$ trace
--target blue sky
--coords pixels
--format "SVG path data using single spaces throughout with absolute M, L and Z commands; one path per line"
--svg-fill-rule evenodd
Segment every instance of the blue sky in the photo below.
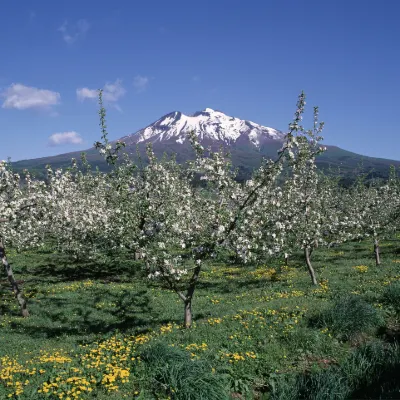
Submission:
M 116 139 L 144 127 L 171 111 L 180 111 L 190 114 L 208 107 L 223 111 L 227 114 L 285 131 L 294 113 L 298 94 L 303 89 L 307 96 L 309 116 L 313 105 L 319 105 L 321 120 L 325 121 L 324 142 L 365 155 L 399 160 L 400 136 L 398 132 L 398 94 L 400 90 L 399 64 L 400 52 L 399 1 L 345 0 L 325 1 L 317 0 L 201 1 L 82 1 L 28 1 L 2 0 L 0 7 L 0 159 L 11 157 L 13 161 L 87 149 L 100 137 L 94 89 L 105 88 L 110 139 Z

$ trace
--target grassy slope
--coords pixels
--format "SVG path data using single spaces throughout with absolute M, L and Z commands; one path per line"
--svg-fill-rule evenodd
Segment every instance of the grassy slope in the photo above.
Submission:
M 333 368 L 338 364 L 343 366 L 361 343 L 377 341 L 383 343 L 385 336 L 374 332 L 364 332 L 349 340 L 338 340 L 341 334 L 310 324 L 314 317 L 342 294 L 352 292 L 364 299 L 378 311 L 393 332 L 386 339 L 395 337 L 399 319 L 391 307 L 383 304 L 382 295 L 387 286 L 400 279 L 398 242 L 388 242 L 382 246 L 383 266 L 375 268 L 370 243 L 350 243 L 334 249 L 315 251 L 314 262 L 321 285 L 317 288 L 311 287 L 308 275 L 300 258 L 291 260 L 290 268 L 283 267 L 278 260 L 270 260 L 267 265 L 244 267 L 214 263 L 206 268 L 194 300 L 195 327 L 188 331 L 181 330 L 182 305 L 175 294 L 154 284 L 146 283 L 136 277 L 137 264 L 125 261 L 115 263 L 115 270 L 93 264 L 74 264 L 62 257 L 46 253 L 9 253 L 17 278 L 23 280 L 32 316 L 27 319 L 20 318 L 13 297 L 3 281 L 0 287 L 0 372 L 0 399 L 6 398 L 20 388 L 20 399 L 46 398 L 37 389 L 62 392 L 61 398 L 91 398 L 96 394 L 98 399 L 153 398 L 146 389 L 153 386 L 144 363 L 138 356 L 149 345 L 160 342 L 182 349 L 191 359 L 207 361 L 215 374 L 228 374 L 231 390 L 237 398 L 291 398 L 288 392 L 297 390 L 294 384 L 288 385 L 290 376 Z M 181 398 L 167 387 L 159 398 Z M 369 266 L 367 272 L 360 272 L 353 268 L 358 265 Z M 53 382 L 53 388 L 43 387 L 44 382 Z M 274 387 L 278 397 L 270 397 Z M 121 269 L 123 274 L 117 280 L 117 274 Z M 362 391 L 358 398 L 367 398 Z M 129 373 L 129 383 L 124 375 Z

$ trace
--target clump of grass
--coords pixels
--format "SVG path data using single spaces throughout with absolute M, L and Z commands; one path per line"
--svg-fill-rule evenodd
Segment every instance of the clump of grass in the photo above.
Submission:
M 306 400 L 310 399 L 317 400 L 334 399 L 336 400 L 347 399 L 352 390 L 342 375 L 340 369 L 332 368 L 324 371 L 319 371 L 307 374 L 298 374 L 297 376 L 292 374 L 284 374 L 277 377 L 270 396 L 270 400 Z
M 349 340 L 353 339 L 358 335 L 364 333 L 371 333 L 384 324 L 383 319 L 380 313 L 374 307 L 358 296 L 346 294 L 337 299 L 331 307 L 321 312 L 314 320 L 318 326 L 326 327 L 334 333 L 340 340 Z
M 392 306 L 396 311 L 396 312 L 400 312 L 400 282 L 396 282 L 389 285 L 386 289 L 383 294 L 383 301 L 387 304 Z
M 178 348 L 169 346 L 161 342 L 157 342 L 148 347 L 142 352 L 141 356 L 146 372 L 146 383 L 156 399 L 162 396 L 169 396 L 174 399 L 179 400 L 223 400 L 229 398 L 229 393 L 225 376 L 215 373 L 209 364 L 204 361 L 193 360 L 187 352 Z
M 295 376 L 288 374 L 277 376 L 271 386 L 271 400 L 283 400 L 308 399 L 319 400 L 330 399 L 343 400 L 351 398 L 364 399 L 371 398 L 378 398 L 399 398 L 390 396 L 394 393 L 398 395 L 400 388 L 400 384 L 397 378 L 400 367 L 400 348 L 396 345 L 387 345 L 382 342 L 375 341 L 356 349 L 344 362 L 341 366 L 332 366 L 326 369 Z
M 338 362 L 346 356 L 346 351 L 341 344 L 330 336 L 328 329 L 323 332 L 307 327 L 299 327 L 293 330 L 286 338 L 286 345 L 287 351 L 299 364 L 302 363 L 306 369 L 313 360 L 325 360 L 329 359 L 330 362 Z

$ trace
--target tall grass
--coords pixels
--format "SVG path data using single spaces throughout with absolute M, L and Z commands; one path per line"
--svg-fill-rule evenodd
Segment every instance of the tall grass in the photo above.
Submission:
M 400 282 L 396 282 L 389 285 L 386 289 L 383 294 L 383 300 L 386 304 L 390 305 L 394 308 L 397 313 L 400 313 Z
M 384 320 L 378 310 L 358 296 L 350 294 L 345 294 L 337 299 L 332 306 L 324 310 L 316 317 L 314 322 L 319 326 L 327 327 L 341 340 L 350 340 L 355 338 L 359 335 L 364 333 L 369 334 L 374 333 L 378 328 L 384 324 Z
M 198 360 L 192 360 L 187 352 L 177 348 L 169 346 L 162 342 L 158 342 L 150 346 L 143 351 L 141 358 L 144 364 L 146 378 L 145 388 L 154 395 L 156 400 L 159 396 L 166 395 L 178 400 L 220 400 L 229 399 L 229 393 L 225 377 L 215 373 L 207 362 Z
M 341 366 L 332 366 L 324 370 L 293 376 L 293 374 L 281 375 L 274 383 L 272 392 L 269 398 L 273 400 L 321 400 L 332 399 L 336 400 L 355 399 L 400 399 L 400 380 L 398 379 L 400 371 L 400 347 L 396 344 L 390 345 L 377 341 L 362 346 L 354 351 Z

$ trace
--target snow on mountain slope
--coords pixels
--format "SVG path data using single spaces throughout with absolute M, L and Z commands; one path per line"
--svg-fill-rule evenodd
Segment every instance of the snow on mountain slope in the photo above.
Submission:
M 259 147 L 266 140 L 276 140 L 281 141 L 284 137 L 284 133 L 269 127 L 262 126 L 250 121 L 244 120 L 237 118 L 231 117 L 219 111 L 214 110 L 206 107 L 203 111 L 197 112 L 191 116 L 186 115 L 180 112 L 173 112 L 166 115 L 147 127 L 121 139 L 128 144 L 147 142 L 154 142 L 174 141 L 179 144 L 183 144 L 187 139 L 186 133 L 194 130 L 199 137 L 200 142 L 222 142 L 228 145 L 234 144 L 239 140 L 244 138 L 250 141 L 254 146 Z

